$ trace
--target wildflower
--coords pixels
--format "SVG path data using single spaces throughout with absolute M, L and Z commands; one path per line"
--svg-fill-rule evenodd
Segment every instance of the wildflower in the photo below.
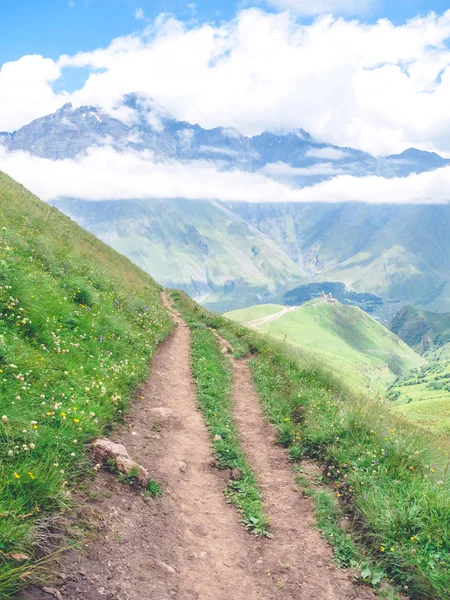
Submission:
M 3 415 L 2 418 L 3 423 L 8 423 L 8 417 L 5 415 Z
M 35 479 L 35 478 L 34 474 L 30 471 L 29 473 L 28 471 L 28 474 L 31 479 Z
M 11 457 L 13 456 L 13 451 L 11 450 L 8 451 L 8 456 Z
M 35 445 L 34 443 L 30 443 L 29 446 L 30 449 L 35 449 Z
M 78 442 L 75 438 L 73 441 L 73 445 L 74 443 L 76 445 Z
M 415 542 L 416 540 L 415 536 L 411 536 L 410 539 L 412 542 Z
M 81 421 L 78 419 L 73 419 L 74 423 L 78 423 Z M 75 444 L 75 441 L 74 442 Z
M 381 552 L 385 552 L 385 548 L 382 546 L 380 546 L 380 548 Z
M 14 472 L 14 476 L 16 479 L 20 479 L 20 475 L 16 472 Z

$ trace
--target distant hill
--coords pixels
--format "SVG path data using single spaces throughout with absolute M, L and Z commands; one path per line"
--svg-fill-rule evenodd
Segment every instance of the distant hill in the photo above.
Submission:
M 292 306 L 297 305 L 301 305 L 313 299 L 318 297 L 323 293 L 327 294 L 331 293 L 334 298 L 343 304 L 358 306 L 358 307 L 367 312 L 372 313 L 383 304 L 382 298 L 370 293 L 361 293 L 355 292 L 347 288 L 344 283 L 336 282 L 325 281 L 321 282 L 316 282 L 300 285 L 284 293 L 282 298 L 285 304 Z
M 411 347 L 421 354 L 431 349 L 440 347 L 450 342 L 450 313 L 435 313 L 408 306 L 401 309 L 394 318 L 390 325 L 390 329 Z
M 424 360 L 395 335 L 359 308 L 321 299 L 315 299 L 298 308 L 292 307 L 281 307 L 278 313 L 272 304 L 265 312 L 260 305 L 248 309 L 230 312 L 225 315 L 229 318 L 248 325 L 262 332 L 267 332 L 281 340 L 285 340 L 307 353 L 315 354 L 326 365 L 351 385 L 368 394 L 384 393 L 388 385 L 411 369 L 426 364 Z

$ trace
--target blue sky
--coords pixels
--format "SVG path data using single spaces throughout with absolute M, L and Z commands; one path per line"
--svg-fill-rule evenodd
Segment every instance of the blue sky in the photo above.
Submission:
M 194 19 L 198 22 L 228 20 L 234 16 L 238 10 L 259 3 L 246 0 L 237 2 L 228 0 L 196 0 L 192 2 L 181 0 L 0 0 L 0 21 L 2 25 L 2 34 L 0 38 L 0 65 L 5 62 L 17 59 L 26 54 L 37 54 L 56 59 L 62 54 L 73 54 L 80 50 L 86 51 L 107 45 L 115 37 L 130 33 L 143 26 L 143 22 L 138 22 L 135 17 L 136 10 L 142 8 L 147 19 L 152 19 L 162 12 L 170 12 L 185 22 Z M 379 0 L 371 10 L 358 18 L 365 21 L 374 21 L 382 17 L 388 18 L 396 24 L 400 24 L 419 14 L 425 14 L 430 11 L 441 13 L 450 8 L 449 0 Z

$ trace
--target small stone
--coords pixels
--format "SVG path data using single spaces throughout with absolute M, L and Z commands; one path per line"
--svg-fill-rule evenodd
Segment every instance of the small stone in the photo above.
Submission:
M 42 587 L 43 591 L 48 594 L 51 595 L 58 600 L 63 600 L 62 594 L 57 589 L 50 587 Z
M 228 354 L 228 350 L 226 346 L 223 346 L 221 350 L 221 354 L 226 355 L 224 354 Z
M 238 481 L 242 478 L 242 474 L 240 470 L 238 469 L 232 469 L 230 473 L 230 479 L 234 481 Z
M 171 566 L 161 561 L 157 563 L 168 572 L 172 574 L 176 574 L 176 570 Z
M 174 414 L 172 410 L 166 407 L 155 407 L 149 411 L 153 414 L 152 415 L 164 418 L 168 418 L 172 416 Z
M 93 442 L 94 451 L 97 457 L 101 459 L 114 458 L 118 456 L 124 456 L 129 458 L 129 455 L 126 449 L 123 445 L 115 443 L 107 439 L 98 439 Z
M 223 438 L 218 434 L 216 434 L 213 439 L 215 441 L 221 441 Z
M 177 461 L 177 463 L 176 463 L 180 471 L 184 473 L 185 471 L 186 473 L 187 465 L 185 462 L 182 461 Z
M 128 474 L 133 471 L 137 471 L 137 479 L 140 484 L 145 487 L 149 479 L 149 472 L 143 467 L 129 458 L 123 456 L 119 456 L 116 460 L 116 465 L 119 471 L 125 474 Z

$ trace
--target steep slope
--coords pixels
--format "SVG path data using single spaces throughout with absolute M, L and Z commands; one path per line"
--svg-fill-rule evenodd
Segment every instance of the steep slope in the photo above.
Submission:
M 251 318 L 252 309 L 227 313 L 228 318 L 242 321 L 243 315 L 246 322 L 253 321 L 250 325 L 259 331 L 269 333 L 278 338 L 289 342 L 304 351 L 313 354 L 348 383 L 370 395 L 384 392 L 389 384 L 399 376 L 420 365 L 425 364 L 424 360 L 396 336 L 368 315 L 358 308 L 318 299 L 310 302 L 294 310 L 279 313 L 280 317 L 257 321 Z
M 174 200 L 84 202 L 67 200 L 58 202 L 57 206 L 81 225 L 120 252 L 127 256 L 165 286 L 183 289 L 203 303 L 218 310 L 227 310 L 253 302 L 258 296 L 262 298 L 284 286 L 304 280 L 305 272 L 271 240 L 217 203 L 204 201 Z
M 401 309 L 394 318 L 389 327 L 395 334 L 421 354 L 431 349 L 442 346 L 450 342 L 450 314 L 446 313 L 433 313 L 408 306 Z
M 30 567 L 27 558 L 41 539 L 45 544 L 52 526 L 52 513 L 67 506 L 78 477 L 88 468 L 83 445 L 100 434 L 116 419 L 120 419 L 136 386 L 146 375 L 149 361 L 159 343 L 171 331 L 171 322 L 160 301 L 160 287 L 144 272 L 75 224 L 70 219 L 32 195 L 0 172 L 0 416 L 0 596 L 4 599 Z M 19 553 L 26 557 L 13 559 Z

